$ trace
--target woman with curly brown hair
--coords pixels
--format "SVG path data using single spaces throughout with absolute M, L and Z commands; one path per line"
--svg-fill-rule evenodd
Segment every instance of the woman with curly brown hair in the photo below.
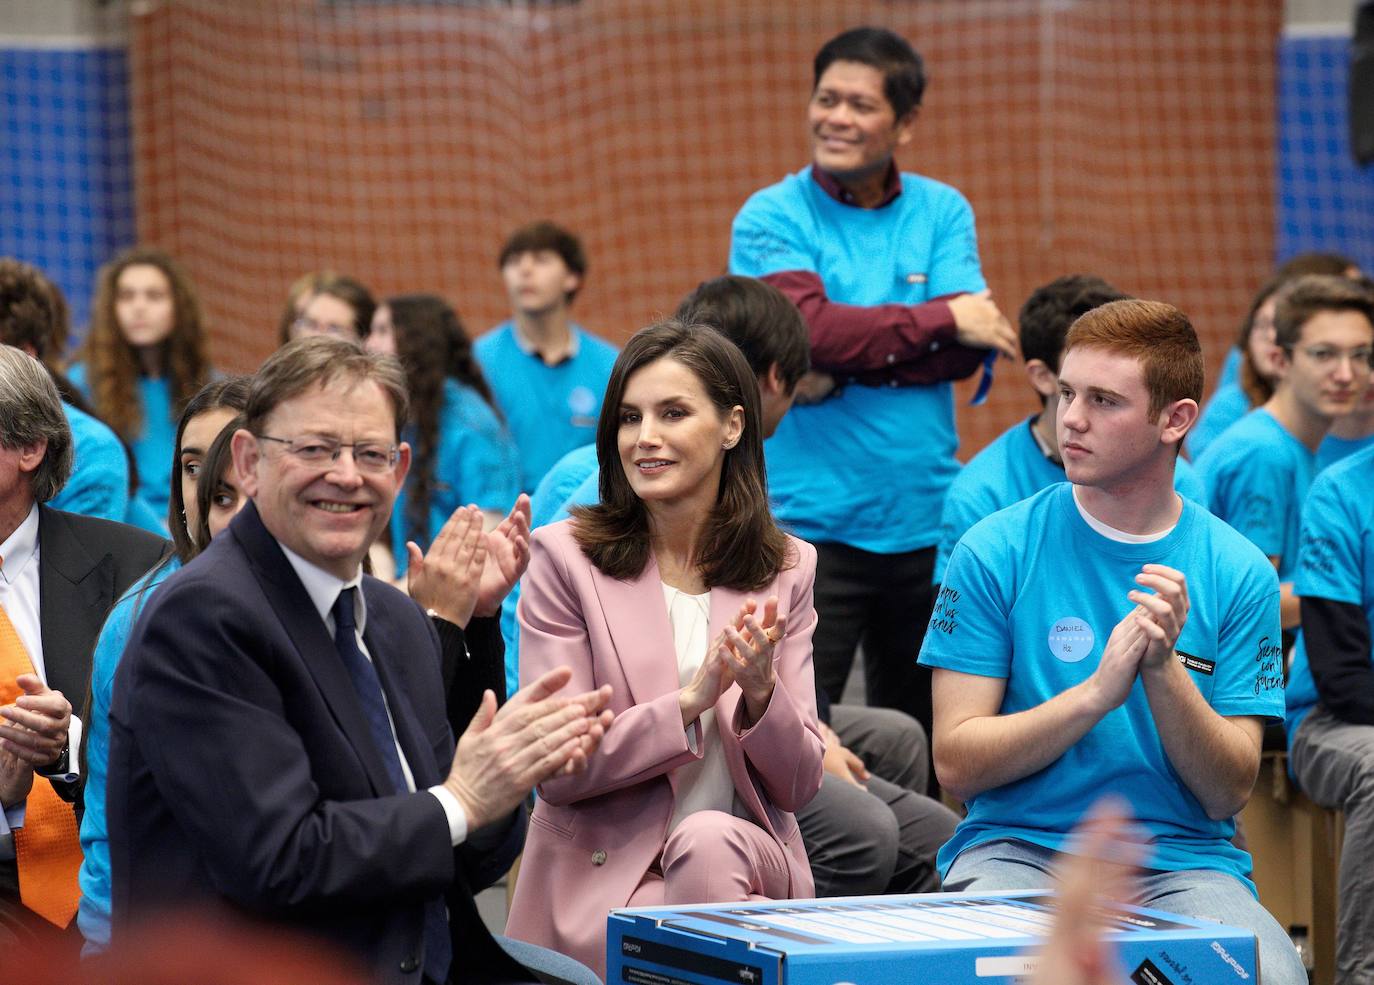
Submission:
M 212 375 L 194 285 L 170 255 L 155 248 L 137 247 L 118 255 L 99 272 L 88 337 L 69 373 L 70 381 L 87 395 L 96 412 L 132 449 L 139 477 L 129 515 L 130 522 L 167 534 L 166 518 L 177 420 L 189 400 Z
M 408 569 L 407 541 L 425 551 L 455 508 L 473 503 L 498 522 L 519 496 L 519 465 L 515 446 L 494 403 L 491 391 L 472 353 L 471 342 L 452 307 L 435 294 L 412 294 L 393 297 L 378 306 L 364 345 L 370 351 L 396 355 L 405 369 L 411 400 L 411 420 L 406 438 L 416 450 L 408 479 L 396 501 L 391 522 L 391 537 L 398 578 Z

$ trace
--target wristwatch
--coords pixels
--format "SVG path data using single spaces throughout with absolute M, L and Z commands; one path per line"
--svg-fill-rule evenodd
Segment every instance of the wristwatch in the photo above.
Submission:
M 34 774 L 46 777 L 61 777 L 70 773 L 70 744 L 69 739 L 64 744 L 63 748 L 58 758 L 52 763 L 42 767 L 35 767 Z

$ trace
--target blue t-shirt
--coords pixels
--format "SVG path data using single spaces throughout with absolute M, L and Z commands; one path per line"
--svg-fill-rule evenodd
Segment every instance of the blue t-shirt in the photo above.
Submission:
M 939 539 L 938 520 L 946 491 L 958 469 L 952 384 L 946 382 L 927 386 L 877 387 L 848 385 L 819 404 L 793 407 L 766 445 L 769 488 L 777 516 L 799 537 L 815 543 L 837 542 L 880 553 L 899 553 L 933 546 Z M 818 274 L 831 301 L 854 305 L 919 304 L 942 295 L 984 289 L 972 210 L 963 195 L 949 185 L 915 174 L 901 174 L 902 194 L 880 209 L 863 209 L 835 201 L 812 179 L 809 166 L 750 197 L 733 221 L 729 271 L 758 278 L 788 270 Z
M 1207 489 L 1207 508 L 1248 538 L 1269 557 L 1279 557 L 1278 571 L 1281 582 L 1290 582 L 1297 567 L 1302 505 L 1317 471 L 1315 455 L 1263 408 L 1257 408 L 1222 434 L 1194 463 Z
M 1250 401 L 1237 381 L 1219 386 L 1202 410 L 1199 419 L 1187 437 L 1187 450 L 1195 462 L 1218 437 L 1247 414 L 1251 409 Z
M 133 499 L 141 501 L 140 507 L 129 511 L 125 520 L 163 536 L 169 535 L 166 520 L 168 509 L 178 416 L 173 411 L 169 379 L 140 376 L 137 380 L 136 392 L 143 418 L 141 432 L 129 443 L 139 476 Z M 69 369 L 68 378 L 88 399 L 92 396 L 83 363 L 73 363 Z M 148 523 L 150 517 L 157 517 L 156 525 Z
M 1241 348 L 1233 345 L 1227 352 L 1218 379 L 1217 388 L 1239 383 L 1241 365 L 1243 360 L 1243 354 Z
M 544 475 L 531 498 L 531 530 L 565 518 L 573 506 L 594 504 L 599 501 L 597 452 L 593 443 L 567 453 Z M 518 581 L 503 604 L 500 621 L 505 648 L 507 695 L 513 695 L 519 686 L 519 631 L 516 611 L 520 595 L 520 584 Z M 590 482 L 590 494 L 582 492 Z
M 482 509 L 503 514 L 510 510 L 519 494 L 519 463 L 514 443 L 498 416 L 477 391 L 449 377 L 444 382 L 439 418 L 437 456 L 431 460 L 434 480 L 431 485 L 427 527 L 415 541 L 424 552 L 455 509 L 473 503 Z M 397 577 L 403 576 L 408 568 L 407 541 L 411 539 L 407 514 L 407 492 L 415 482 L 414 467 L 396 500 L 391 521 L 391 537 Z M 414 448 L 416 439 L 413 427 L 407 429 L 406 438 Z
M 941 531 L 934 572 L 934 583 L 941 583 L 950 555 L 962 535 L 978 521 L 1027 497 L 1052 484 L 1065 481 L 1064 468 L 1044 455 L 1032 431 L 1034 415 L 1009 429 L 978 453 L 957 475 L 946 496 L 941 521 Z M 1176 463 L 1174 483 L 1179 494 L 1198 503 L 1205 503 L 1205 492 L 1201 481 L 1187 459 L 1179 458 Z
M 1356 439 L 1347 439 L 1328 434 L 1323 440 L 1317 451 L 1317 467 L 1320 472 L 1354 454 L 1370 447 L 1374 447 L 1374 434 Z
M 140 580 L 114 605 L 106 619 L 93 651 L 90 692 L 90 710 L 85 721 L 85 764 L 84 811 L 80 826 L 80 837 L 83 859 L 79 874 L 81 896 L 77 917 L 78 928 L 87 942 L 87 951 L 102 951 L 109 946 L 111 918 L 111 869 L 107 823 L 106 802 L 109 744 L 109 716 L 115 672 L 137 619 L 156 588 L 182 565 L 173 555 L 168 562 Z
M 1370 626 L 1374 628 L 1374 447 L 1370 447 L 1324 470 L 1313 483 L 1303 511 L 1302 540 L 1294 592 L 1301 597 L 1310 596 L 1362 607 Z M 1290 671 L 1287 698 L 1286 732 L 1290 746 L 1300 723 L 1319 700 L 1303 637 L 1300 632 Z
M 475 341 L 474 352 L 509 426 L 520 457 L 522 491 L 532 492 L 548 469 L 565 453 L 593 441 L 605 388 L 618 353 L 616 348 L 576 326 L 572 326 L 573 354 L 555 366 L 546 365 L 539 355 L 524 346 L 511 321 L 504 322 Z
M 62 490 L 46 504 L 55 509 L 121 522 L 125 522 L 130 499 L 128 463 L 123 445 L 112 430 L 96 418 L 64 402 L 63 407 L 72 432 L 74 457 L 72 474 Z
M 1147 544 L 1117 542 L 1095 531 L 1079 512 L 1070 483 L 1059 483 L 974 525 L 953 551 L 920 656 L 920 664 L 1007 681 L 1000 715 L 1034 708 L 1092 676 L 1112 630 L 1135 606 L 1126 596 L 1144 563 L 1162 563 L 1185 573 L 1191 609 L 1177 644 L 1191 678 L 1214 711 L 1223 716 L 1282 716 L 1283 690 L 1278 581 L 1268 560 L 1241 536 L 1192 501 L 1184 500 L 1178 525 L 1163 538 Z M 1167 871 L 1213 868 L 1249 884 L 1250 856 L 1232 845 L 1233 820 L 1212 821 L 1167 759 L 1142 682 L 1137 678 L 1125 703 L 1109 713 L 1057 760 L 1040 771 L 970 799 L 967 816 L 937 857 L 942 874 L 964 848 L 1008 837 L 1060 851 L 1071 829 L 1104 793 L 1121 797 L 1151 836 L 1145 867 Z

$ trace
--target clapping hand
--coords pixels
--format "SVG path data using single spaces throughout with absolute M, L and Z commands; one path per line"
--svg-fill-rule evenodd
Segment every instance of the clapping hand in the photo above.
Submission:
M 756 616 L 758 609 L 756 601 L 749 598 L 741 608 L 734 624 L 723 630 L 727 645 L 726 654 L 732 674 L 743 692 L 750 722 L 761 718 L 771 699 L 776 681 L 773 664 L 774 651 L 786 632 L 786 616 L 778 614 L 778 597 L 770 596 L 764 603 L 761 619 Z
M 14 757 L 31 768 L 49 766 L 58 760 L 67 745 L 72 706 L 60 692 L 49 689 L 35 674 L 21 674 L 15 680 L 23 692 L 12 704 L 0 706 L 0 716 L 8 721 L 10 727 L 0 728 L 0 752 Z
M 486 562 L 481 575 L 479 592 L 474 612 L 478 616 L 487 617 L 497 615 L 505 598 L 521 577 L 529 563 L 530 555 L 529 541 L 531 517 L 530 498 L 522 493 L 507 516 L 486 537 Z
M 477 604 L 488 548 L 487 538 L 483 535 L 483 514 L 475 505 L 455 508 L 426 553 L 422 553 L 416 542 L 408 542 L 406 546 L 409 556 L 407 576 L 409 594 L 419 605 L 451 623 L 465 628 Z
M 1186 621 L 1190 607 L 1185 575 L 1177 570 L 1160 564 L 1145 564 L 1135 580 L 1140 585 L 1154 590 L 1154 594 L 1137 589 L 1130 592 L 1127 596 L 1138 605 L 1136 620 L 1147 639 L 1147 647 L 1141 659 L 1142 667 L 1158 667 L 1173 658 L 1175 645 Z

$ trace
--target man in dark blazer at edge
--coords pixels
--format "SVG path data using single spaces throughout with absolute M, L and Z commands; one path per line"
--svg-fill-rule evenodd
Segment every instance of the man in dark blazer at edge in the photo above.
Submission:
M 79 788 L 77 757 L 82 722 L 71 710 L 84 707 L 93 646 L 110 606 L 139 576 L 158 562 L 170 545 L 163 539 L 126 525 L 54 510 L 43 504 L 61 491 L 73 468 L 72 436 L 54 383 L 38 361 L 15 347 L 0 346 L 0 606 L 22 649 L 10 653 L 32 667 L 33 674 L 8 675 L 0 685 L 0 796 L 4 819 L 0 821 L 0 952 L 10 943 L 56 942 L 47 931 L 69 925 L 79 893 L 75 868 L 53 859 L 56 889 L 34 912 L 31 869 L 21 879 L 14 838 L 24 827 L 67 825 L 44 808 L 29 812 L 30 799 L 47 784 L 65 800 L 72 800 Z M 67 850 L 80 861 L 73 826 Z
M 410 448 L 398 439 L 408 408 L 400 365 L 334 338 L 309 338 L 284 346 L 258 371 L 232 452 L 242 487 L 251 500 L 226 532 L 159 590 L 138 622 L 115 681 L 108 797 L 116 945 L 128 924 L 159 909 L 213 903 L 326 939 L 361 956 L 383 983 L 537 980 L 485 931 L 471 898 L 520 849 L 525 795 L 542 778 L 583 768 L 609 722 L 606 689 L 569 697 L 555 695 L 569 677 L 559 669 L 517 693 L 499 711 L 488 693 L 456 746 L 446 716 L 438 634 L 431 618 L 402 593 L 360 572 L 367 549 L 384 526 L 409 464 Z M 482 574 L 482 597 L 501 599 L 520 572 L 488 558 Z

